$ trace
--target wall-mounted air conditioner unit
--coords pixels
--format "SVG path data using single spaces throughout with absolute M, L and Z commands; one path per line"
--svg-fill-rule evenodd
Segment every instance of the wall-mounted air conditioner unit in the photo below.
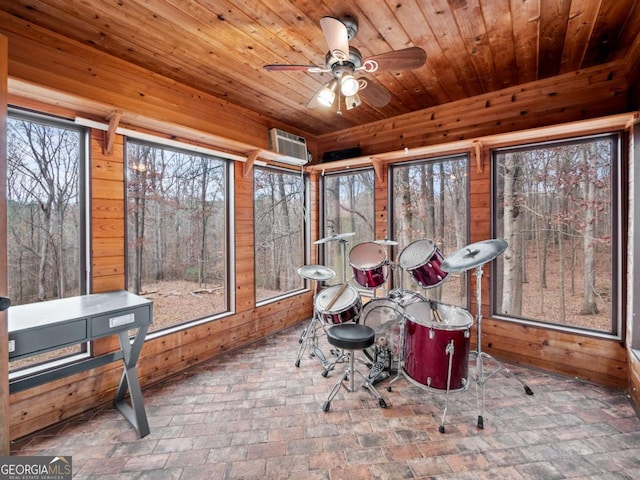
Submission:
M 298 161 L 291 162 L 302 166 L 308 162 L 308 153 L 305 138 L 274 128 L 269 130 L 269 147 L 272 151 Z

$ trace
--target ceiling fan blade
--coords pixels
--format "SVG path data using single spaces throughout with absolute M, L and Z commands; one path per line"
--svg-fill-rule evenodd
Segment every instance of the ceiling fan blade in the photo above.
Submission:
M 391 99 L 391 93 L 385 88 L 365 78 L 361 77 L 358 80 L 360 87 L 358 94 L 368 103 L 374 107 L 381 108 L 387 105 Z
M 320 24 L 327 42 L 331 54 L 340 61 L 344 61 L 349 59 L 349 39 L 347 27 L 338 19 L 328 16 L 320 18 Z
M 270 71 L 304 71 L 312 73 L 320 73 L 330 71 L 314 65 L 281 64 L 268 64 L 263 66 L 263 69 Z
M 379 71 L 395 71 L 415 69 L 423 66 L 426 60 L 426 53 L 421 47 L 410 47 L 405 49 L 394 51 L 368 57 L 363 60 L 363 65 L 359 68 L 371 73 Z

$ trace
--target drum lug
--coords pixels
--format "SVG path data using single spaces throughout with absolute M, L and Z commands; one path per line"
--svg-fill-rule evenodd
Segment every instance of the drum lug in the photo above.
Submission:
M 429 332 L 429 340 L 433 340 L 435 335 L 434 329 L 430 329 Z
M 431 377 L 428 377 L 427 380 L 427 387 L 431 387 L 431 379 L 432 381 Z
M 470 330 L 465 330 L 464 334 L 464 338 L 470 338 Z

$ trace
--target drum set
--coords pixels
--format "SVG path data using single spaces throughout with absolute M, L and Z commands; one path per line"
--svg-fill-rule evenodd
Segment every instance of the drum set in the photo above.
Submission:
M 313 317 L 300 335 L 297 367 L 306 349 L 322 363 L 324 377 L 345 355 L 339 351 L 331 351 L 330 360 L 319 347 L 318 338 L 327 328 L 345 322 L 365 324 L 375 330 L 375 343 L 363 351 L 370 362 L 369 382 L 377 383 L 396 373 L 386 389 L 391 392 L 391 385 L 402 376 L 418 387 L 428 391 L 445 392 L 445 405 L 439 430 L 443 434 L 450 392 L 465 391 L 470 386 L 469 356 L 475 357 L 475 380 L 478 415 L 478 428 L 484 428 L 483 416 L 486 380 L 499 371 L 509 372 L 502 364 L 482 350 L 481 331 L 482 316 L 481 283 L 484 265 L 498 257 L 507 247 L 507 241 L 496 239 L 474 243 L 445 258 L 432 240 L 423 239 L 412 242 L 401 251 L 397 262 L 389 261 L 386 248 L 398 245 L 396 241 L 387 239 L 361 243 L 351 249 L 348 257 L 355 281 L 361 288 L 373 290 L 373 297 L 363 305 L 359 289 L 346 282 L 346 246 L 353 233 L 331 235 L 315 242 L 319 244 L 336 241 L 341 243 L 343 264 L 342 283 L 320 290 L 320 283 L 334 278 L 336 274 L 333 269 L 320 265 L 304 265 L 297 270 L 303 278 L 315 282 Z M 475 269 L 476 277 L 476 350 L 470 351 L 471 329 L 475 320 L 468 311 L 460 307 L 430 300 L 417 292 L 396 287 L 397 279 L 402 286 L 402 277 L 405 271 L 414 283 L 425 290 L 441 286 L 451 274 Z M 489 359 L 497 364 L 493 370 L 485 372 L 485 363 Z M 532 395 L 531 389 L 521 382 L 527 394 Z M 385 290 L 387 283 L 394 283 L 393 289 Z M 376 297 L 379 288 L 387 295 Z M 392 282 L 388 282 L 390 270 L 394 273 Z

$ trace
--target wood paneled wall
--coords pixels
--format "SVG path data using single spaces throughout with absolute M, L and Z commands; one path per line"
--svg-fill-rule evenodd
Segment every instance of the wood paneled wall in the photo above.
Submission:
M 263 149 L 268 128 L 278 124 L 237 108 L 104 55 L 8 17 L 0 12 L 0 31 L 10 37 L 9 74 L 20 81 L 10 100 L 29 107 L 39 100 L 44 110 L 74 112 L 103 118 L 113 109 L 124 110 L 126 115 L 156 120 L 158 124 L 178 124 L 237 141 L 248 141 Z M 318 152 L 361 145 L 365 155 L 517 130 L 626 111 L 628 95 L 624 62 L 616 63 L 483 96 L 318 138 Z M 235 305 L 235 314 L 174 334 L 153 338 L 145 343 L 139 365 L 139 375 L 143 388 L 226 351 L 250 343 L 270 333 L 309 317 L 312 309 L 312 294 L 306 293 L 256 308 L 254 301 L 253 262 L 253 196 L 252 175 L 243 176 L 242 163 L 235 164 Z M 629 377 L 626 348 L 615 340 L 596 339 L 524 326 L 489 318 L 489 293 L 484 296 L 483 349 L 499 358 L 622 388 L 626 387 Z M 92 287 L 95 292 L 124 288 L 124 182 L 122 137 L 116 136 L 113 156 L 102 155 L 102 132 L 93 132 L 91 141 L 92 235 Z M 114 364 L 11 395 L 10 436 L 15 439 L 91 408 L 111 402 L 121 371 L 121 366 Z M 470 188 L 470 243 L 490 237 L 490 174 L 487 148 L 482 150 L 482 171 L 471 167 Z M 376 182 L 376 237 L 388 237 L 388 179 L 385 167 Z M 318 173 L 312 173 L 311 223 L 312 241 L 318 237 Z M 61 92 L 49 98 L 23 86 L 34 85 L 44 88 L 39 92 Z M 488 292 L 491 272 L 487 269 L 483 278 L 483 292 Z M 96 345 L 102 351 L 115 348 L 111 341 Z M 40 52 L 35 57 L 24 52 Z M 312 247 L 312 262 L 317 250 Z
M 309 317 L 312 309 L 312 296 L 309 292 L 255 308 L 253 245 L 253 176 L 242 177 L 243 165 L 236 161 L 235 168 L 235 253 L 237 262 L 233 266 L 235 279 L 235 314 L 181 332 L 152 339 L 145 343 L 138 365 L 138 374 L 143 388 L 179 373 L 193 365 L 248 344 Z M 125 289 L 125 222 L 123 150 L 123 138 L 117 135 L 112 156 L 102 154 L 103 132 L 93 130 L 91 138 L 91 161 L 92 241 L 91 256 L 93 293 Z M 115 363 L 102 368 L 79 374 L 11 395 L 10 418 L 10 436 L 14 439 L 101 405 L 111 403 L 122 372 L 122 365 Z M 100 354 L 117 349 L 116 338 L 106 338 L 94 343 L 94 353 Z
M 575 121 L 629 111 L 627 66 L 624 60 L 518 86 L 462 100 L 358 127 L 343 130 L 337 133 L 319 136 L 317 140 L 317 149 L 321 152 L 344 149 L 359 146 L 363 156 L 429 145 L 439 144 Z
M 625 70 L 624 64 L 613 64 L 603 70 L 597 69 L 551 82 L 555 88 L 549 90 L 549 81 L 538 82 L 536 89 L 531 83 L 527 95 L 511 97 L 512 88 L 497 94 L 494 100 L 508 98 L 513 107 L 510 118 L 506 109 L 499 108 L 500 116 L 491 116 L 492 109 L 498 102 L 487 98 L 466 100 L 450 107 L 457 114 L 451 115 L 447 106 L 437 108 L 320 138 L 318 142 L 321 149 L 360 145 L 367 154 L 373 154 L 431 144 L 462 139 L 462 132 L 470 132 L 464 138 L 472 138 L 476 135 L 493 135 L 505 132 L 504 124 L 519 128 L 545 126 L 550 117 L 556 123 L 582 119 L 592 113 L 597 116 L 622 112 L 627 108 Z M 489 265 L 483 271 L 482 339 L 483 350 L 499 359 L 622 389 L 626 388 L 629 379 L 628 350 L 620 340 L 579 335 L 491 318 L 490 299 L 491 270 Z M 491 225 L 491 192 L 490 145 L 484 145 L 480 150 L 480 169 L 475 161 L 476 152 L 471 149 L 467 152 L 472 160 L 469 179 L 470 231 L 469 243 L 492 238 Z M 382 169 L 383 174 L 376 182 L 376 238 L 385 238 L 387 225 L 388 183 L 386 169 Z M 527 117 L 518 112 L 542 109 L 536 103 L 547 106 L 556 115 Z M 451 138 L 443 133 L 457 131 L 459 123 L 467 126 L 460 131 L 460 137 Z M 539 137 L 528 137 L 528 142 L 543 141 L 550 139 L 542 132 Z M 475 278 L 471 278 L 470 292 L 475 292 Z M 583 91 L 588 85 L 593 89 L 589 95 Z M 476 306 L 472 301 L 471 313 L 476 315 Z M 583 132 L 575 131 L 565 135 L 577 136 Z M 559 112 L 566 108 L 566 117 L 561 117 Z M 400 152 L 394 161 L 401 161 L 402 156 Z M 471 342 L 475 345 L 475 326 Z M 591 96 L 595 99 L 593 105 L 587 100 Z M 571 93 L 577 90 L 579 94 L 575 98 Z M 534 93 L 539 90 L 537 101 Z M 560 106 L 554 103 L 560 98 Z

